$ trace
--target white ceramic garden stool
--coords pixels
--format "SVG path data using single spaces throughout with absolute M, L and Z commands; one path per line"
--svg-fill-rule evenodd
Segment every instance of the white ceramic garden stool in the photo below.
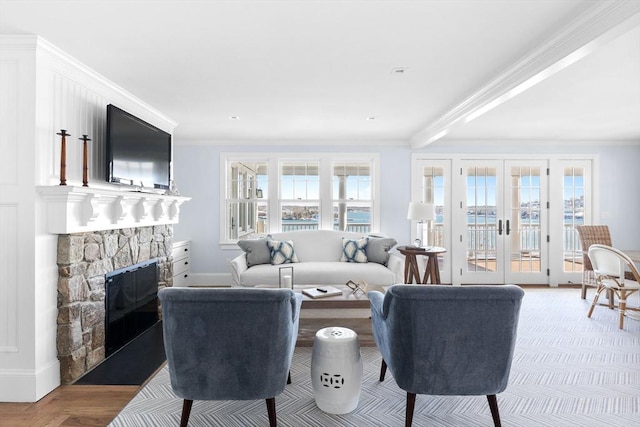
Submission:
M 340 327 L 330 327 L 319 330 L 315 335 L 312 353 L 311 370 L 312 384 L 317 406 L 325 412 L 335 414 L 345 414 L 354 410 L 357 406 L 359 401 L 363 371 L 358 335 L 351 329 Z

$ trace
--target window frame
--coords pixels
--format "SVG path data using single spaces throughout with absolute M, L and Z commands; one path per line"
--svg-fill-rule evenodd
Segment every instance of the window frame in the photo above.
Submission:
M 225 152 L 220 154 L 219 232 L 219 243 L 223 249 L 237 249 L 237 239 L 230 238 L 227 233 L 229 220 L 227 205 L 229 169 L 232 163 L 262 162 L 267 164 L 268 197 L 262 199 L 267 202 L 268 233 L 274 233 L 281 232 L 280 208 L 282 203 L 280 187 L 281 183 L 281 165 L 285 162 L 298 162 L 303 161 L 318 162 L 318 172 L 320 185 L 319 197 L 320 220 L 317 225 L 319 230 L 333 230 L 333 164 L 338 163 L 369 163 L 371 178 L 371 209 L 372 217 L 370 233 L 378 233 L 380 229 L 380 183 L 379 169 L 380 155 L 376 153 L 342 153 L 336 152 L 318 153 L 252 152 L 248 153 L 240 152 Z

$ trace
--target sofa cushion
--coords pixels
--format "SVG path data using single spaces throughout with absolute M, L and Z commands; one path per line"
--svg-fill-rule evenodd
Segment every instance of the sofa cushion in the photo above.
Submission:
M 345 238 L 343 236 L 342 241 L 342 252 L 341 261 L 344 262 L 367 263 L 367 258 L 366 249 L 368 241 L 368 238 L 356 239 L 358 240 Z
M 288 263 L 297 263 L 299 262 L 295 252 L 294 246 L 294 242 L 292 240 L 284 241 L 280 241 L 271 239 L 267 239 L 267 244 L 270 250 L 270 262 L 274 265 L 278 265 Z
M 382 265 L 374 263 L 318 262 L 310 261 L 297 263 L 292 266 L 294 270 L 293 279 L 294 285 L 345 285 L 348 280 L 365 280 L 370 286 L 379 285 L 388 285 L 396 283 L 396 277 L 393 271 Z M 279 278 L 279 266 L 264 264 L 250 268 L 242 273 L 240 284 L 244 286 L 269 285 L 278 286 Z
M 398 243 L 395 239 L 387 237 L 369 237 L 369 241 L 366 248 L 366 255 L 369 262 L 373 262 L 378 263 L 386 266 L 389 259 L 389 251 Z
M 271 264 L 271 252 L 267 244 L 267 238 L 260 238 L 262 239 L 248 240 L 240 240 L 236 243 L 245 253 L 248 267 L 263 264 Z

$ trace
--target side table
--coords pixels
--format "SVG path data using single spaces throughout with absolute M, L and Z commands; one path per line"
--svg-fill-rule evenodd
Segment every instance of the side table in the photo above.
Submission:
M 438 247 L 422 248 L 410 246 L 400 246 L 396 248 L 405 258 L 404 281 L 407 284 L 414 283 L 414 278 L 417 284 L 426 284 L 430 282 L 432 284 L 441 284 L 438 263 L 438 255 L 447 252 L 446 248 Z M 427 256 L 428 258 L 425 270 L 424 277 L 422 281 L 416 255 Z
M 312 385 L 317 405 L 322 411 L 333 414 L 346 414 L 356 409 L 360 397 L 363 369 L 358 336 L 356 332 L 350 329 L 341 327 L 328 327 L 318 331 L 315 336 L 312 352 L 311 371 Z

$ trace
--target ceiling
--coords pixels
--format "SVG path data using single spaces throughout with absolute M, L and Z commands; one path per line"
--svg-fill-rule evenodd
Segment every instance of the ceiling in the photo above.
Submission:
M 408 144 L 417 149 L 437 140 L 459 140 L 640 141 L 640 1 L 541 0 L 323 1 L 105 0 L 63 1 L 0 0 L 0 34 L 34 34 L 42 37 L 179 123 L 174 133 L 175 143 L 288 143 L 297 142 L 366 144 L 379 143 Z

